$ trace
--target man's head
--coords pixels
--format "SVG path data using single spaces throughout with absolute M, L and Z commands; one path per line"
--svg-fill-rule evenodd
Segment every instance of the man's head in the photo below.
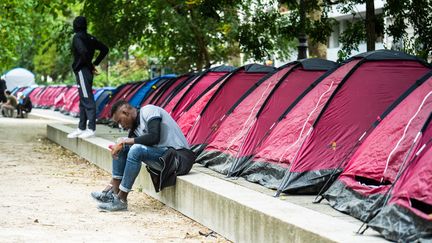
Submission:
M 136 119 L 137 113 L 136 109 L 131 106 L 127 101 L 123 100 L 120 100 L 115 103 L 114 104 L 111 109 L 111 116 L 113 121 L 119 124 L 122 128 L 127 129 L 131 129 L 133 126 Z
M 74 19 L 73 24 L 73 28 L 74 32 L 85 31 L 87 30 L 87 21 L 85 17 L 83 16 L 78 16 Z

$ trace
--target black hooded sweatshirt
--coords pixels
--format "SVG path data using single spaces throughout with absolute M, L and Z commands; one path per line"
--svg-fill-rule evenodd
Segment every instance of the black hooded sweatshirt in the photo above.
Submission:
M 83 67 L 87 67 L 91 70 L 100 63 L 107 54 L 109 50 L 108 47 L 98 40 L 93 36 L 87 33 L 87 23 L 85 17 L 79 16 L 73 21 L 73 27 L 75 34 L 72 41 L 72 52 L 74 57 L 74 61 L 72 65 L 73 71 L 77 72 L 83 68 Z M 96 59 L 92 64 L 92 61 L 94 56 L 95 50 L 99 50 L 100 52 Z

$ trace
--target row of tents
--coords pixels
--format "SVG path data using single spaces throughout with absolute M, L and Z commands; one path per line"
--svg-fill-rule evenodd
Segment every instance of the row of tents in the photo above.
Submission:
M 230 177 L 242 177 L 249 181 L 277 190 L 277 194 L 318 194 L 316 202 L 325 199 L 336 209 L 360 219 L 379 232 L 387 239 L 407 241 L 419 239 L 432 239 L 432 124 L 432 67 L 422 60 L 401 52 L 381 50 L 357 55 L 341 64 L 321 59 L 308 59 L 292 62 L 277 68 L 255 64 L 249 64 L 239 68 L 220 66 L 198 73 L 191 73 L 176 77 L 170 75 L 151 80 L 124 84 L 114 89 L 95 90 L 95 92 L 109 92 L 104 99 L 98 103 L 98 120 L 102 122 L 109 119 L 109 111 L 113 103 L 120 99 L 126 99 L 135 107 L 151 104 L 160 106 L 167 110 L 178 123 L 197 155 L 197 162 Z M 36 87 L 30 94 L 36 106 L 68 110 L 59 106 L 73 100 L 68 93 L 77 93 L 76 87 Z M 63 94 L 64 102 L 56 103 Z M 78 111 L 67 111 L 74 114 Z

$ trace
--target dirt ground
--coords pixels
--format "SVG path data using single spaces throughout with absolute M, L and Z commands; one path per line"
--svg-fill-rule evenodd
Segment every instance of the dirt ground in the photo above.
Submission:
M 101 190 L 106 184 L 109 178 L 109 174 L 70 152 L 44 138 L 45 124 L 40 121 L 0 118 L 0 182 L 2 186 L 0 204 L 0 242 L 127 242 L 229 242 L 207 228 L 164 205 L 158 201 L 140 192 L 132 192 L 129 198 L 129 210 L 125 212 L 102 212 L 97 209 L 97 202 L 90 197 L 90 191 Z

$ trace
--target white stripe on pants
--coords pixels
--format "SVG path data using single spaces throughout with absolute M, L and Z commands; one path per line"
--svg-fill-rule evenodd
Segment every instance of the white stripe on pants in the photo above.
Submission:
M 82 71 L 81 69 L 78 73 L 79 80 L 81 88 L 83 93 L 83 97 L 86 98 L 88 98 L 88 94 L 87 92 L 85 83 L 84 78 L 82 72 Z

